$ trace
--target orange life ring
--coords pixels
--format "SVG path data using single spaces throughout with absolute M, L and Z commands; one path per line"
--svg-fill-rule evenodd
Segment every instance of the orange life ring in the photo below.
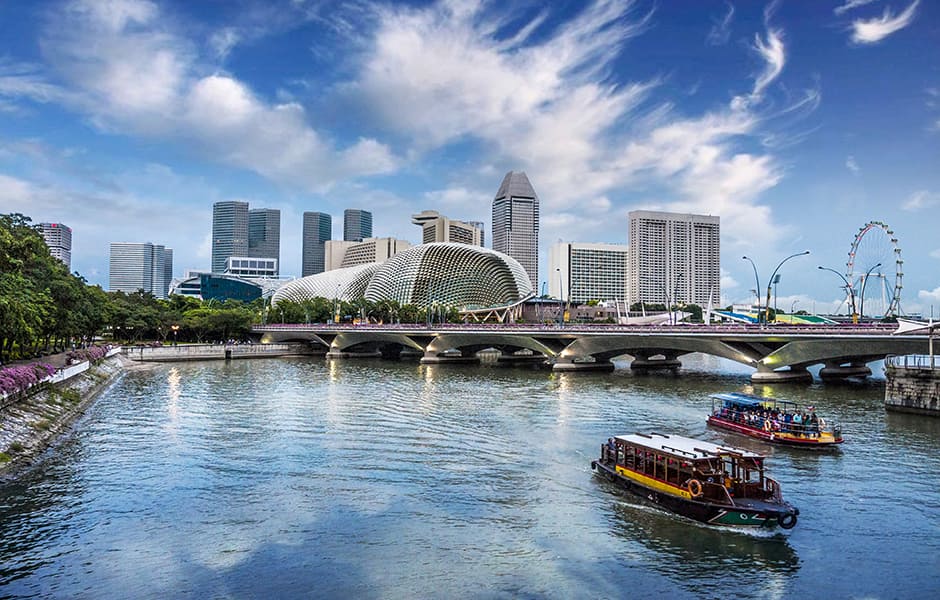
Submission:
M 769 419 L 765 419 L 763 427 L 764 431 L 771 431 L 771 423 Z
M 687 485 L 689 492 L 692 497 L 700 497 L 702 494 L 702 486 L 701 482 L 695 479 L 690 479 L 687 483 Z

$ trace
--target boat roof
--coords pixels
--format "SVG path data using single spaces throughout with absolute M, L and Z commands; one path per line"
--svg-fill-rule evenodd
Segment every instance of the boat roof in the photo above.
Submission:
M 764 402 L 773 401 L 742 393 L 734 392 L 725 392 L 723 393 L 717 393 L 710 396 L 712 398 L 721 400 L 743 406 L 761 406 Z
M 634 433 L 636 434 L 619 435 L 615 438 L 630 444 L 645 447 L 678 457 L 688 459 L 703 459 L 725 454 L 731 454 L 740 455 L 747 458 L 763 458 L 763 455 L 732 446 L 720 445 L 705 441 L 678 435 L 670 435 L 655 433 Z

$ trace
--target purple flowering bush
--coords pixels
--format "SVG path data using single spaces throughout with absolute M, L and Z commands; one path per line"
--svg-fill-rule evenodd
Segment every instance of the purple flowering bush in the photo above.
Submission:
M 13 366 L 0 369 L 0 394 L 5 395 L 23 391 L 47 378 L 55 373 L 56 369 L 51 365 L 43 363 L 33 363 L 35 364 Z
M 67 354 L 72 363 L 85 362 L 85 361 L 96 362 L 104 357 L 107 352 L 106 348 L 99 346 L 89 346 L 89 347 L 72 351 Z

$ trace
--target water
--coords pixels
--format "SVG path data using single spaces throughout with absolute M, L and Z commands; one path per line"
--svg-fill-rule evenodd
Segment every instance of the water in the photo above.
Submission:
M 884 413 L 880 384 L 789 386 L 757 389 L 815 405 L 822 415 L 840 420 L 848 441 L 840 451 L 822 453 L 773 447 L 704 426 L 712 391 L 751 390 L 747 370 L 710 357 L 686 357 L 684 374 L 640 377 L 623 370 L 610 374 L 555 374 L 534 370 L 382 361 L 256 360 L 144 366 L 132 369 L 92 405 L 83 419 L 20 480 L 0 484 L 0 597 L 105 598 L 151 597 L 530 598 L 625 597 L 782 598 L 786 597 L 879 598 L 930 597 L 940 595 L 940 419 Z M 590 462 L 609 435 L 639 431 L 671 432 L 767 451 L 770 474 L 781 481 L 785 497 L 802 511 L 798 525 L 791 532 L 745 532 L 703 526 L 646 505 L 591 474 Z

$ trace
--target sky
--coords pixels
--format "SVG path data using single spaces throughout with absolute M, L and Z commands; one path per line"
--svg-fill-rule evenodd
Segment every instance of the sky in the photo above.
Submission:
M 281 210 L 281 272 L 300 275 L 302 212 L 321 211 L 333 215 L 333 238 L 341 239 L 344 208 L 372 210 L 374 236 L 421 240 L 410 215 L 429 208 L 463 221 L 483 221 L 490 240 L 491 202 L 506 171 L 525 170 L 541 200 L 540 280 L 546 280 L 548 246 L 558 241 L 627 243 L 628 211 L 643 209 L 718 215 L 722 222 L 722 303 L 748 302 L 786 256 L 810 250 L 780 267 L 776 295 L 780 310 L 845 311 L 843 281 L 830 268 L 846 275 L 853 239 L 868 222 L 881 222 L 862 236 L 851 273 L 871 272 L 867 312 L 875 314 L 902 271 L 901 311 L 940 315 L 940 5 L 928 0 L 736 1 L 415 1 L 211 0 L 196 2 L 129 0 L 0 1 L 0 213 L 21 212 L 37 222 L 61 222 L 73 228 L 72 270 L 107 288 L 110 241 L 152 242 L 174 248 L 174 274 L 210 266 L 212 203 L 230 199 Z

